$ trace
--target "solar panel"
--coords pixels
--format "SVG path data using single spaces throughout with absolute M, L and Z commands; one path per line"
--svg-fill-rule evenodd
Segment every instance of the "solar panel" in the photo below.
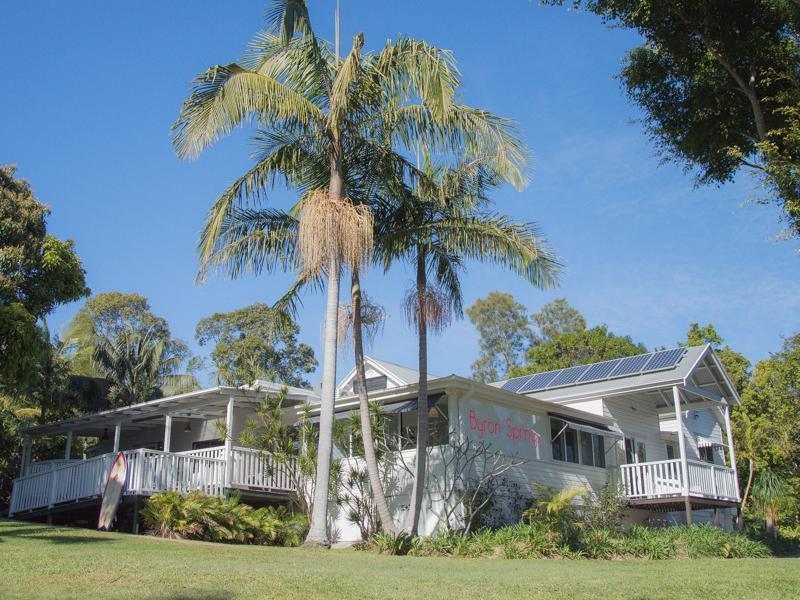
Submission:
M 619 363 L 609 376 L 614 377 L 633 374 L 640 372 L 650 358 L 650 354 L 644 354 L 621 359 Z
M 512 392 L 516 392 L 523 386 L 527 383 L 532 376 L 528 375 L 511 379 L 505 382 L 501 389 Z
M 580 383 L 601 380 L 607 378 L 620 361 L 620 359 L 616 359 L 614 360 L 606 361 L 590 365 L 590 367 L 586 372 L 582 374 L 578 381 Z
M 680 361 L 687 351 L 683 347 L 656 352 L 573 367 L 510 379 L 503 384 L 502 389 L 508 391 L 523 394 L 563 386 L 595 382 L 609 379 L 674 368 Z
M 650 371 L 665 369 L 674 367 L 680 360 L 685 352 L 685 349 L 680 348 L 654 352 L 643 370 Z
M 572 384 L 578 381 L 581 375 L 587 371 L 589 367 L 585 364 L 580 366 L 572 367 L 564 369 L 558 372 L 557 376 L 549 383 L 547 387 L 553 387 Z
M 551 372 L 540 373 L 533 376 L 531 378 L 523 387 L 518 390 L 518 393 L 526 393 L 531 391 L 540 390 L 547 387 L 554 378 L 558 375 L 560 371 L 549 371 Z

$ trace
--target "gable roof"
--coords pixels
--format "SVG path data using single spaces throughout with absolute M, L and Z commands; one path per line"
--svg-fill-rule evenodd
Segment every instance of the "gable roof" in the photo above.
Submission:
M 369 356 L 364 356 L 366 368 L 370 367 L 386 376 L 395 386 L 400 387 L 415 384 L 419 382 L 419 371 L 399 364 Z M 342 393 L 348 384 L 354 379 L 356 372 L 355 366 L 350 371 L 340 382 L 337 387 L 337 392 Z M 429 373 L 428 380 L 438 379 L 439 376 Z

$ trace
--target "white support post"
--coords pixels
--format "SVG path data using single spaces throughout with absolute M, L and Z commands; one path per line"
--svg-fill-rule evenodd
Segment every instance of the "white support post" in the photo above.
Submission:
M 122 426 L 121 422 L 118 422 L 115 427 L 114 439 L 113 450 L 114 455 L 119 452 L 120 446 L 121 430 Z
M 734 472 L 734 478 L 736 489 L 736 494 L 737 500 L 740 499 L 739 483 L 738 478 L 738 474 L 734 446 L 730 416 L 730 409 L 726 401 L 723 411 L 726 430 L 726 435 L 729 453 L 730 465 Z
M 234 402 L 234 397 L 230 396 L 228 400 L 226 415 L 226 431 L 224 452 L 225 460 L 225 468 L 224 487 L 229 488 L 232 480 L 233 468 L 232 446 L 233 426 Z
M 65 452 L 64 456 L 65 460 L 69 460 L 71 457 L 71 453 L 73 438 L 73 433 L 71 430 L 67 432 L 65 448 Z
M 30 437 L 25 437 L 23 444 L 23 450 L 21 460 L 21 464 L 20 475 L 21 477 L 26 475 L 30 465 L 31 460 L 32 446 L 32 441 Z
M 172 415 L 165 415 L 165 424 L 163 446 L 163 452 L 171 452 L 171 442 L 172 420 Z
M 683 493 L 685 498 L 686 518 L 687 524 L 692 525 L 692 519 L 691 504 L 689 498 L 690 484 L 689 486 L 688 466 L 683 418 L 680 406 L 680 391 L 678 386 L 673 386 L 673 396 L 678 432 L 677 430 L 680 452 L 680 464 L 684 487 Z

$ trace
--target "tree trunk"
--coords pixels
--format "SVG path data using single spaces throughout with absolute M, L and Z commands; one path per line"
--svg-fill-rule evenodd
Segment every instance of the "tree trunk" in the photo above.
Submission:
M 354 269 L 352 275 L 352 284 L 351 289 L 353 317 L 353 335 L 356 371 L 356 379 L 358 386 L 359 410 L 365 461 L 371 489 L 381 522 L 381 526 L 384 531 L 395 533 L 396 529 L 389 510 L 383 490 L 379 473 L 371 424 L 364 359 L 361 313 L 361 290 L 358 271 Z
M 739 528 L 740 532 L 744 532 L 744 512 L 749 496 L 754 475 L 754 462 L 751 457 L 748 461 L 749 472 L 746 487 L 743 495 L 740 509 Z
M 416 288 L 417 294 L 417 315 L 419 354 L 418 368 L 419 372 L 417 411 L 417 443 L 415 473 L 412 489 L 412 506 L 411 519 L 409 531 L 410 535 L 417 535 L 425 485 L 425 475 L 427 464 L 428 427 L 427 360 L 427 292 L 425 251 L 418 246 L 417 257 Z
M 333 435 L 333 421 L 335 404 L 340 272 L 340 256 L 336 249 L 339 245 L 338 240 L 328 241 L 332 246 L 328 261 L 326 310 L 324 336 L 322 384 L 321 394 L 319 433 L 314 495 L 310 526 L 305 543 L 311 545 L 330 546 L 327 524 Z M 330 156 L 330 170 L 329 193 L 332 198 L 341 199 L 344 191 L 343 186 L 341 155 L 341 146 L 338 140 L 334 139 L 332 145 L 333 149 Z

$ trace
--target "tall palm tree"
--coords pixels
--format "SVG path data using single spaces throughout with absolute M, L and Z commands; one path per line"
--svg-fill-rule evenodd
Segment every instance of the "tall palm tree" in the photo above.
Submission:
M 151 330 L 143 333 L 123 331 L 112 340 L 104 336 L 99 337 L 93 353 L 93 362 L 99 373 L 111 383 L 108 393 L 109 400 L 116 405 L 128 405 L 160 397 L 190 391 L 199 387 L 193 375 L 178 373 L 184 358 L 181 354 L 172 352 L 168 342 Z
M 357 267 L 369 259 L 358 239 L 368 239 L 366 213 L 357 211 L 359 204 L 369 206 L 383 176 L 414 180 L 418 172 L 402 151 L 419 142 L 436 151 L 486 156 L 508 179 L 521 180 L 525 153 L 506 120 L 457 102 L 454 95 L 460 78 L 450 55 L 423 42 L 403 37 L 374 54 L 362 54 L 363 35 L 355 36 L 351 52 L 341 61 L 313 32 L 304 0 L 278 0 L 268 14 L 269 28 L 255 38 L 241 64 L 218 65 L 198 76 L 173 128 L 173 143 L 180 157 L 192 158 L 235 127 L 250 121 L 257 127 L 255 165 L 221 194 L 209 213 L 200 244 L 201 263 L 230 267 L 235 271 L 301 267 L 301 282 L 327 283 L 319 445 L 314 506 L 307 542 L 328 546 L 327 517 L 336 369 L 337 323 L 341 267 Z M 271 212 L 273 237 L 259 234 L 259 239 L 236 244 L 240 254 L 224 247 L 230 238 L 223 229 L 233 212 L 262 199 L 277 180 L 296 188 L 304 195 L 291 213 Z M 296 243 L 287 242 L 283 226 L 293 219 Z M 246 253 L 256 245 L 256 259 Z
M 376 220 L 384 229 L 377 235 L 381 242 L 376 246 L 387 270 L 397 260 L 406 260 L 415 267 L 415 282 L 406 297 L 406 317 L 415 327 L 419 343 L 418 366 L 419 370 L 415 472 L 412 489 L 411 515 L 408 527 L 412 536 L 417 534 L 425 483 L 428 436 L 427 336 L 429 331 L 437 332 L 446 327 L 452 316 L 462 317 L 462 295 L 459 275 L 465 260 L 474 260 L 506 268 L 520 275 L 535 286 L 542 288 L 554 285 L 561 267 L 533 223 L 517 223 L 505 216 L 488 212 L 486 191 L 500 182 L 498 175 L 480 161 L 468 161 L 455 168 L 427 167 L 427 175 L 413 191 L 409 190 L 404 203 L 383 205 L 376 215 Z

